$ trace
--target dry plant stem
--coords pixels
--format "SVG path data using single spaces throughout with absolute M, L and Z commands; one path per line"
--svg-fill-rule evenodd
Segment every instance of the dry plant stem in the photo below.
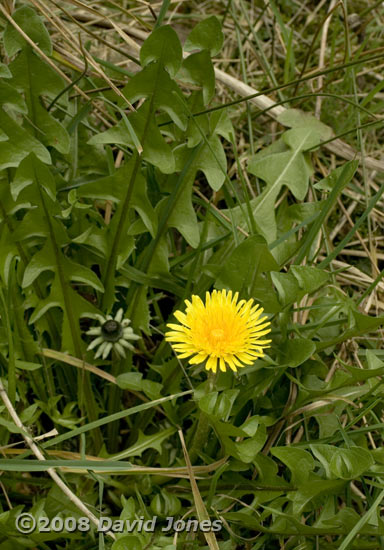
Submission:
M 44 348 L 41 353 L 44 357 L 48 357 L 65 363 L 90 372 L 102 378 L 115 385 L 117 385 L 116 377 L 106 372 L 101 369 L 82 360 L 67 354 L 46 348 Z M 133 390 L 129 390 L 130 392 L 144 402 L 148 402 L 151 400 L 141 393 L 137 391 Z M 166 414 L 160 406 L 156 406 L 153 408 L 163 415 Z
M 68 83 L 72 83 L 71 79 L 62 71 L 58 68 L 52 60 L 40 49 L 20 27 L 7 13 L 3 6 L 2 6 L 0 2 L 0 9 L 1 11 L 9 22 L 31 46 L 42 58 L 47 63 Z M 80 88 L 76 85 L 74 85 L 74 89 L 85 99 L 93 104 L 96 110 L 100 111 L 100 109 L 90 97 Z M 100 113 L 97 113 L 99 119 L 109 128 L 110 124 Z
M 45 461 L 46 459 L 32 438 L 27 435 L 28 431 L 21 421 L 17 413 L 9 399 L 1 380 L 0 381 L 0 394 L 5 406 L 16 426 L 22 430 L 23 430 L 22 436 L 31 450 L 38 460 Z M 47 472 L 56 484 L 76 507 L 83 513 L 98 527 L 99 522 L 98 518 L 88 510 L 88 509 L 83 503 L 71 490 L 63 481 L 53 468 L 48 468 Z M 108 530 L 107 534 L 114 539 L 116 538 L 114 533 Z
M 340 231 L 347 221 L 347 217 L 343 216 L 339 223 L 336 226 L 332 231 L 329 238 L 330 238 L 331 243 L 332 242 Z M 351 215 L 358 204 L 358 202 L 357 201 L 353 201 L 349 206 L 347 210 L 347 212 L 349 216 Z
M 194 188 L 195 193 L 205 202 L 210 205 L 210 207 L 214 209 L 223 219 L 229 223 L 231 223 L 231 219 L 227 216 L 218 208 L 202 193 L 196 188 Z M 236 226 L 237 230 L 245 236 L 245 237 L 249 237 L 249 233 L 239 226 Z
M 182 447 L 187 469 L 189 474 L 190 482 L 192 490 L 195 506 L 199 521 L 209 520 L 209 516 L 203 501 L 196 482 L 190 458 L 187 451 L 182 430 L 180 429 L 178 432 Z M 220 550 L 214 532 L 205 532 L 204 535 L 206 539 L 208 546 L 210 550 Z
M 380 271 L 377 266 L 362 238 L 359 232 L 357 230 L 356 235 L 357 237 L 371 263 L 373 269 L 376 273 L 377 276 L 380 272 Z M 351 227 L 355 226 L 354 225 L 353 221 L 344 206 L 341 200 L 339 199 L 338 198 L 338 203 L 343 212 L 347 219 Z
M 10 510 L 14 508 L 13 507 L 8 495 L 8 494 L 5 487 L 1 481 L 0 482 L 0 487 L 3 492 L 5 498 L 8 506 Z
M 134 474 L 149 474 L 173 477 L 188 477 L 188 471 L 186 467 L 147 467 L 133 464 L 130 468 L 124 471 L 124 475 Z M 47 456 L 70 460 L 86 460 L 98 462 L 106 460 L 104 457 L 89 455 L 84 455 L 80 453 L 70 451 L 50 450 L 45 450 Z M 193 466 L 193 472 L 202 479 L 205 477 L 201 474 L 206 474 L 216 471 L 227 460 L 227 456 L 221 459 L 207 465 Z M 18 449 L 10 448 L 0 448 L 0 450 L 4 456 L 17 456 L 29 451 L 25 448 Z M 62 471 L 72 471 L 86 474 L 87 470 L 83 468 L 76 468 L 62 467 Z M 117 460 L 116 457 L 110 457 L 110 460 Z M 115 475 L 122 475 L 120 471 Z
M 88 52 L 82 48 L 77 48 L 77 50 L 83 57 L 86 56 L 88 64 L 94 68 L 96 75 L 104 79 L 110 87 L 128 106 L 130 110 L 135 110 L 131 104 L 127 100 L 121 92 L 109 78 L 99 65 L 94 61 L 92 56 Z M 69 34 L 72 35 L 72 40 L 71 44 L 76 46 L 75 38 L 73 34 L 71 33 Z M 43 9 L 38 3 L 37 6 L 44 14 L 44 5 Z M 52 13 L 51 18 L 59 19 Z M 56 28 L 57 28 L 62 35 L 63 31 L 59 29 L 56 24 Z M 35 6 L 37 4 L 32 0 Z
M 239 94 L 244 97 L 257 93 L 258 91 L 235 78 L 215 68 L 215 74 L 217 79 L 225 84 Z M 346 143 L 340 139 L 336 139 L 331 142 L 324 145 L 325 148 L 331 152 L 347 160 L 360 159 L 362 156 Z M 259 96 L 248 100 L 262 110 L 270 108 L 269 109 L 266 114 L 267 114 L 276 119 L 281 114 L 286 111 L 286 108 L 280 105 L 272 107 L 275 103 L 272 99 L 264 95 Z M 384 172 L 384 162 L 375 159 L 367 156 L 365 159 L 365 163 L 368 168 L 382 172 Z
M 243 97 L 259 93 L 258 91 L 243 82 L 219 69 L 215 68 L 215 75 L 216 79 Z M 347 160 L 353 160 L 357 158 L 361 158 L 361 155 L 346 143 L 340 139 L 336 139 L 331 142 L 324 145 L 325 149 Z M 252 98 L 248 100 L 262 110 L 270 109 L 265 113 L 276 119 L 281 114 L 286 111 L 286 108 L 280 105 L 273 106 L 277 103 L 263 93 L 257 97 Z M 120 25 L 120 29 L 124 30 L 126 34 L 133 36 L 143 41 L 149 36 L 148 33 L 136 28 L 125 25 Z M 368 156 L 365 156 L 365 163 L 366 167 L 373 170 L 384 172 L 384 162 Z M 88 22 L 92 21 L 92 17 L 85 13 L 77 13 L 76 18 L 82 21 Z M 115 28 L 108 20 L 97 23 L 104 28 Z M 82 7 L 87 8 L 82 2 L 73 1 L 73 3 Z

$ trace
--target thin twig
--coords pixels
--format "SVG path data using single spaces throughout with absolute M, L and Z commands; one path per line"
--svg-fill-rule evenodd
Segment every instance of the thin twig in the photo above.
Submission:
M 46 459 L 42 452 L 31 437 L 27 435 L 28 431 L 21 421 L 8 396 L 0 378 L 0 394 L 5 406 L 16 426 L 22 430 L 22 436 L 31 450 L 38 460 L 45 461 Z M 99 520 L 70 489 L 63 481 L 57 473 L 54 468 L 48 468 L 47 472 L 55 483 L 76 507 L 84 514 L 88 517 L 91 522 L 97 526 L 99 525 Z M 107 534 L 114 539 L 116 538 L 114 533 L 108 530 Z

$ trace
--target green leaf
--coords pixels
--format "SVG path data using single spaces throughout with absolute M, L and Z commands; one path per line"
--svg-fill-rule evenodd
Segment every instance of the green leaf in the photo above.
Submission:
M 145 41 L 142 46 L 140 52 L 140 61 L 142 66 L 144 67 L 154 61 L 159 61 L 168 71 L 173 78 L 179 70 L 182 60 L 182 50 L 179 38 L 170 25 L 164 25 L 154 30 Z
M 165 140 L 157 127 L 155 119 L 149 116 L 149 104 L 147 101 L 139 110 L 129 115 L 128 118 L 135 132 L 139 136 L 143 136 L 145 131 L 151 136 L 142 143 L 143 149 L 142 158 L 155 166 L 164 173 L 169 174 L 173 173 L 175 169 L 175 163 L 173 153 L 170 146 Z M 134 144 L 131 135 L 128 131 L 124 119 L 115 126 L 103 132 L 94 135 L 88 142 L 90 145 L 109 144 L 120 144 L 133 148 Z
M 78 196 L 80 197 L 105 200 L 109 200 L 118 203 L 123 199 L 132 170 L 132 163 L 126 161 L 123 166 L 110 175 L 82 185 L 78 190 Z M 133 191 L 130 202 L 130 207 L 136 210 L 150 233 L 154 236 L 157 230 L 157 216 L 148 198 L 147 191 L 147 183 L 143 174 L 139 171 L 136 176 L 136 184 Z
M 346 483 L 344 480 L 337 480 L 311 479 L 307 483 L 303 484 L 295 494 L 293 498 L 293 513 L 296 515 L 301 514 L 310 501 L 321 495 L 337 495 L 342 491 Z
M 52 54 L 52 47 L 50 37 L 41 19 L 31 7 L 27 6 L 24 6 L 14 11 L 12 16 L 14 20 L 18 25 L 28 36 L 43 52 L 49 56 Z M 8 56 L 12 57 L 21 49 L 30 48 L 30 46 L 14 26 L 8 22 L 5 29 L 3 37 L 4 46 Z
M 271 277 L 279 295 L 279 300 L 282 305 L 286 306 L 298 301 L 304 296 L 312 293 L 323 286 L 329 278 L 329 274 L 323 270 L 310 266 L 298 266 L 292 265 L 288 273 L 276 272 L 271 272 Z
M 215 75 L 213 65 L 209 53 L 205 50 L 192 54 L 186 58 L 183 62 L 181 71 L 178 74 L 178 79 L 182 80 L 182 81 L 191 83 L 202 87 L 203 93 L 203 99 L 204 105 L 207 105 L 213 97 L 215 92 Z
M 22 160 L 32 152 L 43 162 L 50 164 L 51 160 L 50 154 L 40 141 L 31 135 L 15 121 L 9 113 L 4 110 L 4 105 L 9 104 L 17 111 L 24 114 L 27 113 L 27 107 L 24 100 L 14 87 L 7 83 L 0 81 L 0 129 L 1 133 L 0 146 L 0 170 L 10 167 L 15 167 L 19 165 Z
M 275 217 L 275 202 L 283 186 L 287 187 L 298 200 L 303 200 L 307 192 L 310 175 L 312 171 L 301 150 L 307 147 L 312 134 L 311 128 L 305 130 L 300 128 L 289 131 L 288 145 L 296 148 L 276 152 L 276 145 L 270 146 L 260 153 L 256 154 L 249 162 L 248 169 L 251 173 L 265 181 L 266 185 L 259 197 L 253 201 L 252 206 L 255 220 L 261 232 L 267 239 L 269 243 L 276 240 L 277 233 Z
M 348 364 L 349 363 L 342 362 L 343 367 L 351 374 L 353 381 L 360 382 L 367 380 L 373 377 L 380 376 L 384 375 L 384 363 L 378 360 L 377 364 L 375 366 L 371 365 L 369 359 L 368 361 L 369 365 L 368 369 L 358 367 L 354 367 Z M 367 350 L 367 359 L 370 354 L 374 355 L 371 350 Z
M 159 109 L 167 113 L 173 121 L 180 129 L 185 130 L 187 125 L 187 117 L 182 104 L 176 96 L 181 94 L 179 89 L 168 73 L 159 62 L 155 62 L 148 65 L 131 79 L 121 92 L 132 104 L 142 98 L 150 99 L 150 106 L 151 116 L 153 116 L 153 111 Z M 139 139 L 144 148 L 144 138 L 138 133 Z M 138 111 L 142 109 L 143 105 Z M 131 120 L 131 114 L 129 120 Z
M 198 154 L 193 164 L 193 167 L 195 171 L 201 170 L 206 177 L 209 184 L 213 190 L 218 191 L 225 181 L 227 166 L 226 156 L 221 141 L 217 135 L 211 135 L 204 144 Z M 179 145 L 174 151 L 176 162 L 176 170 L 182 170 L 191 151 L 186 145 Z
M 289 273 L 275 272 L 271 272 L 271 277 L 272 281 L 276 288 L 278 292 L 279 300 L 282 306 L 286 306 L 293 303 L 299 299 L 299 286 L 297 281 L 293 274 Z
M 143 377 L 142 373 L 136 372 L 127 372 L 129 373 L 124 373 L 116 377 L 116 383 L 120 388 L 125 389 L 138 391 L 142 390 L 142 377 Z
M 293 368 L 298 366 L 302 364 L 314 354 L 316 350 L 316 344 L 310 340 L 301 338 L 296 338 L 291 340 L 287 340 L 279 349 L 281 356 L 281 361 L 280 365 L 287 365 Z
M 146 435 L 139 429 L 139 434 L 137 439 L 134 445 L 112 457 L 115 460 L 120 460 L 132 456 L 141 456 L 143 452 L 150 448 L 155 449 L 160 455 L 162 451 L 162 443 L 172 435 L 176 432 L 176 428 L 172 427 L 166 429 L 158 431 L 154 434 Z
M 84 283 L 102 292 L 103 287 L 95 273 L 87 267 L 76 263 L 64 254 L 62 247 L 69 242 L 64 226 L 55 215 L 60 210 L 58 204 L 53 201 L 55 194 L 55 186 L 53 176 L 48 168 L 32 154 L 23 160 L 16 174 L 18 200 L 28 200 L 33 207 L 20 222 L 14 235 L 15 241 L 24 241 L 28 243 L 34 233 L 33 228 L 37 225 L 37 233 L 44 238 L 42 246 L 34 252 L 25 269 L 22 283 L 24 288 L 28 287 L 42 274 L 48 272 L 53 273 L 53 280 L 47 278 L 48 293 L 45 299 L 31 298 L 34 309 L 29 322 L 34 323 L 51 308 L 60 307 L 63 312 L 62 341 L 62 348 L 76 355 L 84 345 L 79 334 L 79 319 L 99 311 L 90 302 L 85 299 L 72 288 L 72 281 Z
M 115 541 L 112 546 L 111 550 L 143 550 L 143 547 L 138 537 L 131 535 L 124 535 Z
M 199 408 L 207 414 L 214 416 L 219 419 L 224 419 L 228 418 L 234 402 L 236 398 L 239 393 L 239 390 L 225 390 L 222 392 L 211 392 L 203 396 L 199 401 Z M 251 435 L 248 432 L 247 435 Z
M 316 117 L 309 113 L 307 113 L 298 109 L 287 109 L 278 116 L 278 121 L 285 126 L 292 128 L 312 129 L 312 136 L 311 140 L 316 144 L 316 142 L 324 141 L 331 138 L 333 133 L 331 128 L 318 120 Z
M 330 470 L 336 477 L 344 479 L 354 479 L 360 476 L 365 472 L 374 464 L 374 460 L 370 452 L 364 448 L 354 447 L 347 449 L 343 449 L 339 448 L 335 449 L 334 453 L 330 461 L 329 466 Z
M 256 434 L 256 435 L 250 438 L 239 442 L 235 442 L 235 443 L 230 440 L 225 440 L 224 445 L 226 449 L 226 452 L 228 452 L 237 459 L 245 463 L 251 463 L 263 447 L 267 439 L 266 429 L 264 425 L 260 425 Z
M 175 204 L 167 219 L 167 227 L 172 227 L 176 228 L 191 246 L 195 248 L 197 247 L 200 241 L 200 236 L 196 214 L 192 204 L 192 189 L 194 181 L 194 177 L 189 177 L 186 181 L 182 192 L 178 194 Z M 157 205 L 156 210 L 159 221 L 166 211 L 168 198 L 164 198 Z M 176 174 L 169 178 L 171 184 L 176 184 L 177 178 Z
M 257 285 L 258 279 L 260 279 L 260 274 L 274 270 L 279 268 L 277 264 L 270 252 L 264 238 L 258 235 L 256 235 L 248 238 L 238 245 L 227 258 L 222 266 L 218 277 L 215 284 L 216 288 L 226 288 L 249 292 L 253 297 L 253 286 Z
M 293 265 L 290 267 L 290 271 L 294 276 L 298 282 L 299 288 L 307 294 L 311 294 L 316 290 L 323 287 L 329 279 L 329 274 L 322 269 L 317 268 L 312 266 L 299 266 Z
M 216 16 L 211 16 L 197 24 L 190 33 L 184 45 L 184 51 L 203 50 L 209 50 L 212 56 L 217 55 L 222 48 L 224 37 L 219 20 Z
M 12 75 L 8 67 L 8 66 L 3 63 L 0 62 L 0 78 L 11 78 L 12 76 Z
M 44 61 L 43 61 L 33 52 L 31 48 L 25 48 L 9 66 L 13 76 L 10 82 L 18 89 L 23 90 L 28 108 L 28 117 L 23 124 L 33 136 L 47 146 L 52 146 L 60 152 L 64 154 L 68 153 L 70 145 L 69 136 L 63 125 L 50 114 L 44 104 L 43 96 L 54 99 L 62 90 L 65 86 L 63 79 Z
M 292 473 L 292 483 L 295 485 L 301 484 L 307 482 L 315 466 L 315 462 L 311 454 L 303 449 L 288 447 L 273 447 L 271 450 L 271 454 L 276 457 L 282 462 L 288 466 Z

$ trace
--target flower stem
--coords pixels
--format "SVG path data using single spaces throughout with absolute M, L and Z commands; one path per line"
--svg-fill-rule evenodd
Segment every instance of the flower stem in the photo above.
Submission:
M 116 453 L 118 450 L 119 429 L 120 421 L 119 420 L 108 423 L 107 432 L 107 448 L 109 453 Z M 108 415 L 111 415 L 121 409 L 122 390 L 116 385 L 112 385 L 109 390 L 108 399 Z M 113 351 L 112 354 L 112 369 L 111 374 L 116 377 L 121 373 L 122 361 L 118 355 Z
M 209 417 L 207 414 L 200 410 L 200 414 L 195 433 L 194 434 L 191 447 L 189 453 L 191 463 L 195 462 L 198 457 L 199 451 L 201 451 L 207 442 L 210 429 L 209 421 Z M 216 377 L 216 373 L 210 372 L 209 374 L 208 383 L 206 387 L 206 394 L 212 391 L 215 383 Z

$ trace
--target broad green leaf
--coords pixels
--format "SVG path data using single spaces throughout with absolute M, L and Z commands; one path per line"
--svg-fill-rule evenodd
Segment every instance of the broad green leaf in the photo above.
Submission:
M 0 81 L 0 129 L 1 133 L 0 146 L 0 169 L 4 170 L 5 168 L 18 166 L 22 160 L 32 152 L 43 162 L 50 164 L 52 160 L 47 149 L 34 137 L 23 128 L 2 107 L 6 104 L 11 105 L 15 110 L 24 114 L 27 113 L 27 107 L 24 100 L 14 87 L 7 83 Z
M 256 433 L 253 437 L 245 439 L 239 442 L 234 442 L 228 438 L 224 438 L 223 442 L 226 451 L 241 462 L 248 463 L 252 462 L 263 447 L 267 439 L 266 429 L 264 425 L 260 425 Z
M 48 167 L 39 164 L 34 161 L 34 156 L 31 154 L 22 161 L 16 170 L 15 175 L 11 183 L 10 190 L 15 201 L 20 199 L 31 202 L 33 205 L 37 198 L 36 193 L 35 179 L 37 174 L 40 176 L 41 188 L 47 195 L 51 202 L 56 201 L 56 187 L 54 178 Z M 59 211 L 56 206 L 54 214 L 55 214 Z
M 162 389 L 163 387 L 161 383 L 145 379 L 144 379 L 142 383 L 143 392 L 151 399 L 155 399 L 160 398 Z
M 236 398 L 239 393 L 239 390 L 225 390 L 222 392 L 211 392 L 203 396 L 199 401 L 199 408 L 207 414 L 212 415 L 220 419 L 227 419 L 229 415 L 232 408 L 234 402 Z
M 254 156 L 249 162 L 248 169 L 251 173 L 264 180 L 266 185 L 259 197 L 253 201 L 252 208 L 256 222 L 262 233 L 267 239 L 269 243 L 275 240 L 277 234 L 275 216 L 275 202 L 283 186 L 287 187 L 298 200 L 303 200 L 307 192 L 309 177 L 312 171 L 302 152 L 307 146 L 312 134 L 311 128 L 305 130 L 299 128 L 293 130 L 288 144 L 294 144 L 295 148 L 275 153 L 275 147 L 270 147 Z
M 310 340 L 302 338 L 293 338 L 295 339 L 288 340 L 281 346 L 280 346 L 279 350 L 281 357 L 281 365 L 287 365 L 293 368 L 299 366 L 312 356 L 316 352 L 316 347 L 315 343 Z
M 158 431 L 154 434 L 146 435 L 139 429 L 138 437 L 136 441 L 132 446 L 125 450 L 112 457 L 115 460 L 119 460 L 124 459 L 131 456 L 141 456 L 143 452 L 150 448 L 155 449 L 160 455 L 162 451 L 162 443 L 172 435 L 174 434 L 176 430 L 173 426 L 169 428 Z
M 311 266 L 299 266 L 293 265 L 290 267 L 290 271 L 294 276 L 298 282 L 299 288 L 309 294 L 322 287 L 329 279 L 329 274 L 325 271 L 321 269 Z
M 211 112 L 209 122 L 211 133 L 215 133 L 224 137 L 227 141 L 231 141 L 231 134 L 235 136 L 233 126 L 227 110 L 222 109 Z
M 124 535 L 115 541 L 112 546 L 110 550 L 143 550 L 143 547 L 141 543 L 139 538 L 133 535 Z
M 150 335 L 151 331 L 149 327 L 150 319 L 150 315 L 149 304 L 147 298 L 148 287 L 144 286 L 141 290 L 137 302 L 135 313 L 135 322 L 134 326 L 136 326 L 148 335 Z
M 168 71 L 173 78 L 179 70 L 182 60 L 182 50 L 179 38 L 171 26 L 165 25 L 154 30 L 145 41 L 142 46 L 140 52 L 140 62 L 143 67 L 154 61 L 159 61 Z
M 31 49 L 27 47 L 23 50 L 11 64 L 10 69 L 13 76 L 10 82 L 18 89 L 23 90 L 28 110 L 28 117 L 23 124 L 33 136 L 47 146 L 52 146 L 60 152 L 64 154 L 68 153 L 70 144 L 69 140 L 69 136 L 63 125 L 50 114 L 44 104 L 42 97 L 45 96 L 51 100 L 55 97 L 65 88 L 65 84 L 62 78 L 46 63 L 39 58 Z
M 116 377 L 116 381 L 118 386 L 123 389 L 129 389 L 133 390 L 138 391 L 142 390 L 142 377 L 143 377 L 142 373 L 136 372 L 127 372 L 129 373 L 124 373 Z
M 332 191 L 343 172 L 346 173 L 346 165 L 344 164 L 330 171 L 329 175 L 322 179 L 314 185 L 314 188 L 323 191 Z M 357 165 L 353 163 L 349 163 L 350 167 L 356 169 Z M 352 177 L 355 170 L 352 171 L 354 172 L 349 176 Z
M 82 185 L 78 190 L 78 196 L 95 199 L 109 200 L 118 203 L 123 199 L 132 171 L 132 163 L 128 161 L 111 175 L 96 180 Z M 136 176 L 136 181 L 130 201 L 130 207 L 136 210 L 150 233 L 154 236 L 157 229 L 157 218 L 154 210 L 148 198 L 147 191 L 147 183 L 143 174 L 139 171 Z M 107 227 L 106 231 L 109 231 Z
M 15 110 L 20 113 L 27 114 L 27 106 L 24 99 L 20 93 L 11 85 L 7 82 L 0 80 L 0 105 L 3 106 L 7 104 Z M 10 78 L 12 75 L 10 72 Z
M 44 25 L 41 18 L 36 14 L 35 10 L 28 6 L 24 6 L 14 11 L 12 16 L 14 20 L 18 25 L 28 36 L 43 52 L 49 56 L 52 54 L 52 47 L 49 34 Z M 13 57 L 20 49 L 31 48 L 27 42 L 13 25 L 8 22 L 3 36 L 4 46 L 8 56 Z
M 149 162 L 160 169 L 163 173 L 170 174 L 174 172 L 175 168 L 175 163 L 172 151 L 170 146 L 165 140 L 161 134 L 155 122 L 150 115 L 149 110 L 149 104 L 147 101 L 139 110 L 129 115 L 128 118 L 136 134 L 141 137 L 146 133 L 150 137 L 142 141 L 143 150 L 142 157 Z M 127 128 L 124 120 L 121 120 L 117 125 L 103 132 L 96 134 L 87 142 L 92 145 L 96 145 L 109 143 L 125 145 L 134 148 L 132 137 Z
M 323 286 L 325 284 L 329 277 L 328 273 L 321 269 L 310 266 L 298 266 L 292 265 L 288 273 L 278 272 L 271 272 L 272 280 L 278 292 L 280 303 L 284 306 L 288 305 L 300 300 L 304 295 L 312 293 Z
M 0 63 L 0 78 L 11 78 L 12 76 L 12 75 L 8 67 L 8 66 L 3 63 Z
M 181 94 L 179 89 L 168 73 L 159 62 L 155 62 L 148 65 L 131 79 L 122 91 L 125 97 L 133 104 L 140 99 L 145 98 L 150 101 L 150 107 L 151 117 L 157 109 L 166 112 L 180 129 L 185 130 L 187 123 L 187 117 L 182 103 L 177 96 Z M 145 140 L 143 136 L 138 134 L 140 142 L 144 146 Z
M 345 487 L 346 481 L 342 480 L 335 480 L 313 479 L 300 486 L 299 490 L 293 495 L 293 512 L 295 515 L 300 514 L 305 510 L 307 505 L 313 500 L 321 495 L 338 495 L 343 489 Z
M 296 128 L 293 128 L 284 132 L 282 138 L 285 143 L 293 150 L 305 151 L 307 149 L 313 148 L 321 142 L 321 138 L 319 133 L 310 128 L 306 127 L 300 127 Z
M 202 87 L 204 105 L 206 105 L 210 102 L 214 95 L 215 89 L 215 75 L 213 65 L 209 53 L 205 50 L 192 54 L 183 61 L 181 72 L 180 70 L 178 74 L 178 79 L 197 85 Z M 197 119 L 196 123 L 200 123 L 199 119 Z
M 192 204 L 192 187 L 194 182 L 193 178 L 189 178 L 184 187 L 182 192 L 177 197 L 175 205 L 167 219 L 167 227 L 173 227 L 177 229 L 191 246 L 195 248 L 199 245 L 200 237 L 196 214 Z M 164 213 L 167 206 L 167 198 L 165 198 L 157 204 L 156 210 L 159 220 Z M 170 179 L 172 182 L 177 180 L 177 175 L 173 175 Z
M 184 51 L 203 50 L 209 50 L 212 56 L 217 55 L 222 47 L 224 37 L 219 20 L 216 16 L 211 16 L 197 24 L 190 33 L 184 45 Z
M 193 164 L 193 169 L 196 171 L 201 170 L 206 177 L 209 184 L 213 190 L 218 191 L 225 181 L 227 166 L 226 156 L 221 141 L 217 135 L 212 135 L 202 147 L 197 156 Z M 176 170 L 182 170 L 191 151 L 186 145 L 179 145 L 174 151 L 176 162 Z
M 326 477 L 331 479 L 335 477 L 335 476 L 331 471 L 329 466 L 332 459 L 334 455 L 337 450 L 337 447 L 320 443 L 310 444 L 310 448 L 315 457 L 319 460 L 325 471 Z
M 271 450 L 271 454 L 276 457 L 282 462 L 288 466 L 292 474 L 292 483 L 295 485 L 301 484 L 307 482 L 311 474 L 315 467 L 315 462 L 311 454 L 303 449 L 291 447 L 273 447 Z
M 293 303 L 299 299 L 299 287 L 298 283 L 296 279 L 292 273 L 275 272 L 271 272 L 272 281 L 276 288 L 278 292 L 279 300 L 282 306 L 286 306 Z
M 257 235 L 248 238 L 238 245 L 228 257 L 222 266 L 218 277 L 215 284 L 216 288 L 227 288 L 239 291 L 243 290 L 249 292 L 253 297 L 253 288 L 258 282 L 261 273 L 267 272 L 278 269 L 278 265 L 269 251 L 264 238 Z
M 331 128 L 318 120 L 316 117 L 309 113 L 307 113 L 298 109 L 287 109 L 278 116 L 278 121 L 282 124 L 291 128 L 311 129 L 313 132 L 313 137 L 311 138 L 314 142 L 326 140 L 331 138 L 333 133 Z
M 64 226 L 54 214 L 59 209 L 59 205 L 53 201 L 54 189 L 54 180 L 49 168 L 39 161 L 34 155 L 30 155 L 21 164 L 16 174 L 16 181 L 18 181 L 18 200 L 28 200 L 33 207 L 19 224 L 14 236 L 15 240 L 28 242 L 33 234 L 29 221 L 33 220 L 33 225 L 37 225 L 39 234 L 44 237 L 43 245 L 32 256 L 24 272 L 23 287 L 27 288 L 42 274 L 47 272 L 52 273 L 48 295 L 43 299 L 34 301 L 34 311 L 30 319 L 30 323 L 34 323 L 51 308 L 58 307 L 63 310 L 62 345 L 63 349 L 75 354 L 84 346 L 79 336 L 79 319 L 90 314 L 98 311 L 90 302 L 85 299 L 72 288 L 71 282 L 84 283 L 102 292 L 103 287 L 95 273 L 87 267 L 76 263 L 65 255 L 61 247 L 69 241 Z
M 330 470 L 336 477 L 344 479 L 353 479 L 357 478 L 367 471 L 374 464 L 374 460 L 370 452 L 364 448 L 356 447 L 352 447 L 348 449 L 337 448 L 334 453 L 330 461 L 329 466 Z
M 346 363 L 342 363 L 343 367 L 351 374 L 353 381 L 360 382 L 367 380 L 373 377 L 380 376 L 384 375 L 384 363 L 380 361 L 381 365 L 373 367 L 366 369 L 358 367 L 354 367 Z M 367 354 L 371 350 L 367 350 Z

